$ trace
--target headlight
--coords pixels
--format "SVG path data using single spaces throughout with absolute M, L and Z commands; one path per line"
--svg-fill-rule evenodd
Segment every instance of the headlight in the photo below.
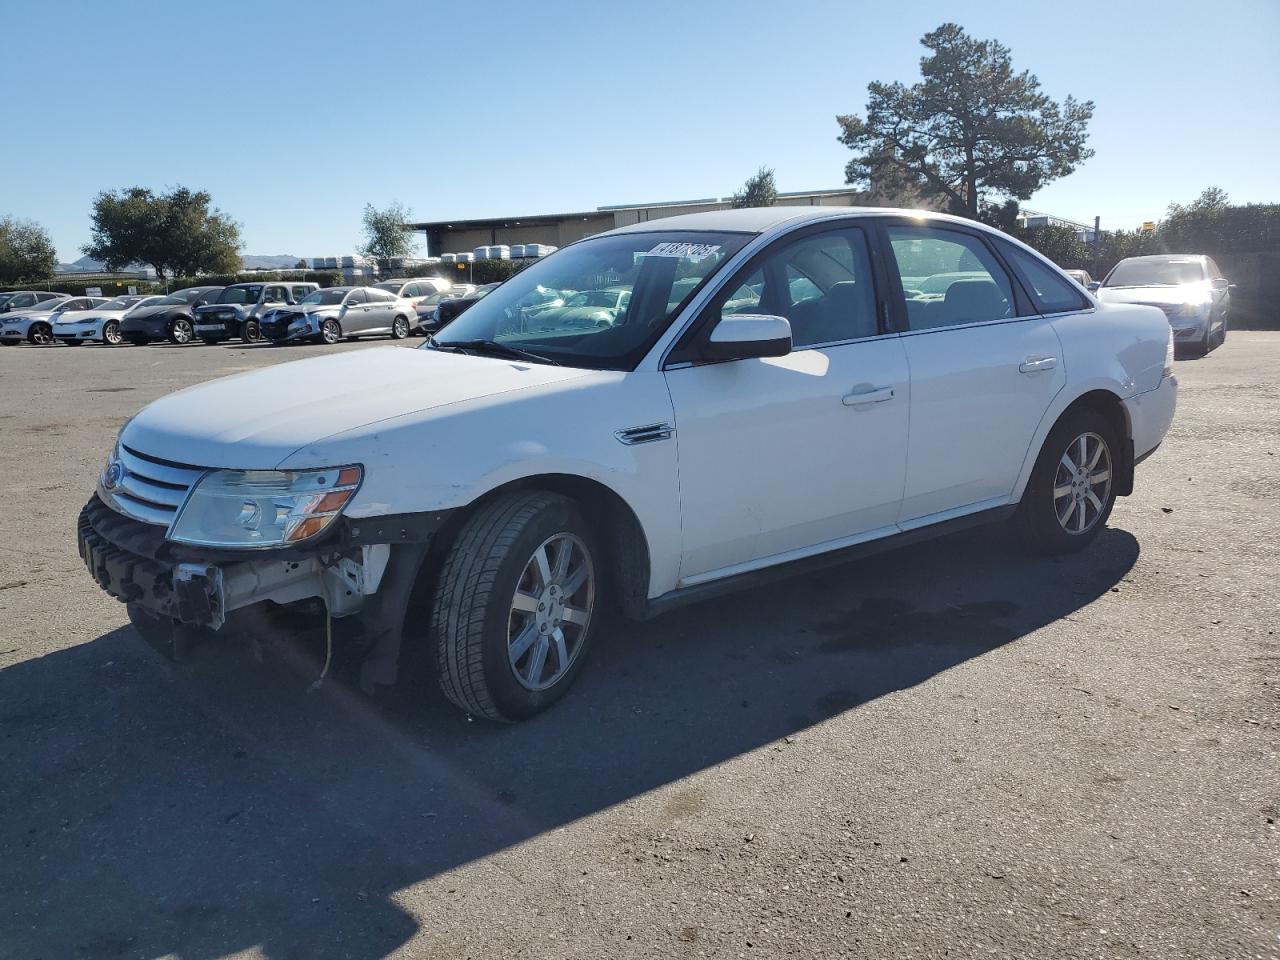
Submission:
M 360 485 L 363 470 L 358 465 L 332 468 L 292 471 L 258 471 L 216 470 L 204 475 L 191 493 L 168 530 L 168 539 L 187 544 L 231 548 L 258 548 L 287 545 L 309 540 L 324 532 L 341 513 Z
M 1175 350 L 1173 330 L 1169 328 L 1168 335 L 1165 358 L 1162 373 L 1162 380 L 1173 375 L 1175 359 Z

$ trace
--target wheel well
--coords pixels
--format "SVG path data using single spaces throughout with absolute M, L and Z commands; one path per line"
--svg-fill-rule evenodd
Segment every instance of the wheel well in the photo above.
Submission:
M 1127 411 L 1120 397 L 1108 390 L 1098 389 L 1086 393 L 1077 398 L 1059 415 L 1058 422 L 1078 409 L 1088 409 L 1098 413 L 1108 419 L 1120 440 L 1120 449 L 1116 465 L 1115 489 L 1118 496 L 1126 496 L 1132 493 L 1133 487 L 1134 457 L 1131 428 Z
M 605 551 L 605 564 L 610 573 L 608 580 L 610 591 L 624 614 L 631 617 L 639 616 L 647 601 L 650 565 L 648 545 L 642 526 L 629 505 L 615 492 L 603 484 L 582 476 L 565 474 L 543 474 L 520 479 L 495 488 L 464 507 L 454 511 L 432 540 L 424 572 L 427 577 L 434 577 L 462 527 L 470 516 L 496 498 L 520 490 L 537 490 L 558 493 L 574 501 L 591 527 L 596 531 Z

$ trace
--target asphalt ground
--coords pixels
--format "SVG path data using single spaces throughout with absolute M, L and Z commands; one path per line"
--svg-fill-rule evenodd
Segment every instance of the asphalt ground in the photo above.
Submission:
M 0 349 L 0 462 L 7 485 L 0 513 L 0 958 L 267 957 L 1064 957 L 1280 957 L 1280 763 L 1280 587 L 1280 334 L 1238 331 L 1207 359 L 1178 362 L 1181 403 L 1172 431 L 1091 549 L 1067 559 L 1027 559 L 1001 527 L 970 532 L 695 607 L 600 637 L 575 690 L 553 710 L 516 728 L 470 722 L 443 702 L 418 656 L 398 689 L 370 701 L 339 677 L 310 694 L 321 650 L 314 630 L 300 628 L 256 653 L 244 639 L 199 649 L 186 664 L 166 662 L 129 628 L 123 607 L 99 591 L 76 557 L 74 524 L 118 427 L 147 401 L 203 380 L 323 351 L 397 347 L 23 347 Z

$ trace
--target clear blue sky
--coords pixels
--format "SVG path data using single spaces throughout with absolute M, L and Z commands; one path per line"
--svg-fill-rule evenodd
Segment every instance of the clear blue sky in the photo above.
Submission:
M 917 80 L 921 34 L 954 17 L 974 36 L 999 38 L 1056 99 L 1070 93 L 1098 104 L 1090 135 L 1097 156 L 1025 205 L 1083 222 L 1100 213 L 1106 226 L 1136 226 L 1215 183 L 1238 201 L 1280 201 L 1280 1 L 1039 3 L 827 2 L 524 0 L 381 2 L 62 2 L 7 0 L 4 14 L 5 145 L 0 150 L 0 213 L 36 219 L 51 231 L 62 260 L 73 260 L 88 237 L 88 210 L 98 190 L 136 185 L 203 188 L 243 226 L 244 253 L 310 256 L 348 252 L 357 244 L 362 205 L 400 200 L 421 220 L 559 212 L 610 204 L 729 195 L 760 165 L 773 166 L 781 191 L 839 187 L 849 152 L 836 141 L 835 114 L 862 112 L 869 80 Z

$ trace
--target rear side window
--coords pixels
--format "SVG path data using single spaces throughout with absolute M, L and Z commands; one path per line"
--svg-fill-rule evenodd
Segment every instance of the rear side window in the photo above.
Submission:
M 1001 250 L 1025 281 L 1039 310 L 1043 313 L 1055 313 L 1086 309 L 1090 304 L 1081 294 L 1077 284 L 1051 268 L 1039 259 L 1012 245 L 1000 243 Z
M 1015 299 L 1009 276 L 980 239 L 962 231 L 929 226 L 889 226 L 887 232 L 892 254 L 900 276 L 911 330 L 924 330 L 1007 319 L 1017 315 Z

